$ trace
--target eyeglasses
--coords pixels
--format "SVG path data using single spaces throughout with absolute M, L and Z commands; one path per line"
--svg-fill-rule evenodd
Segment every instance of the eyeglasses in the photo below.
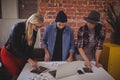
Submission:
M 35 27 L 40 28 L 42 27 L 42 25 L 38 26 L 35 24 L 34 25 Z

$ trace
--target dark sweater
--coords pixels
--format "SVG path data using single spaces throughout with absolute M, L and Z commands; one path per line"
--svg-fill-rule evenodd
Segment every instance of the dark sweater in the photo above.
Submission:
M 57 32 L 55 45 L 53 54 L 52 61 L 62 61 L 62 36 L 64 29 L 65 28 L 61 29 L 57 28 Z
M 33 51 L 34 47 L 34 46 L 36 39 L 37 32 L 35 31 L 33 31 L 33 44 L 30 46 L 28 45 L 26 40 L 25 37 L 26 33 L 25 35 L 25 22 L 22 22 L 15 24 L 12 28 L 10 35 L 5 45 L 8 51 L 13 55 L 25 61 L 32 56 Z

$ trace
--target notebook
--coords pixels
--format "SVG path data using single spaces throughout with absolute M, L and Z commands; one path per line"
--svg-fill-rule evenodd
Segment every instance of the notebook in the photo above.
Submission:
M 77 74 L 77 71 L 80 63 L 78 62 L 80 61 L 72 61 L 74 62 L 69 62 L 62 64 L 57 67 L 57 70 L 52 71 L 48 72 L 52 75 L 53 75 L 54 78 L 58 79 L 70 76 Z

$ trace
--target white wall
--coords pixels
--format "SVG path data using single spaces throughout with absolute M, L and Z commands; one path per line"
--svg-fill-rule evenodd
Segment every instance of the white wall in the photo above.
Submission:
M 0 21 L 0 48 L 3 44 L 4 46 L 4 44 L 7 40 L 10 32 L 11 26 L 15 23 L 20 21 L 22 20 L 16 19 L 3 19 L 1 20 Z
M 8 38 L 8 36 L 10 32 L 11 26 L 16 23 L 20 21 L 23 21 L 23 19 L 18 19 L 18 13 L 17 15 L 18 11 L 17 8 L 18 10 L 17 5 L 17 0 L 1 0 L 2 6 L 2 19 L 0 19 L 0 47 L 2 47 L 4 45 Z
M 2 17 L 5 18 L 17 18 L 17 11 L 18 13 L 17 8 L 17 0 L 1 0 L 2 6 Z

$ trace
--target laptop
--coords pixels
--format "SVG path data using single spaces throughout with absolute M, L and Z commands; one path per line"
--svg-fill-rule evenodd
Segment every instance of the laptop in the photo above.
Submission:
M 80 62 L 78 61 L 72 61 L 74 62 L 69 62 L 62 64 L 57 67 L 57 70 L 54 70 L 49 72 L 55 79 L 59 79 L 70 76 L 77 74 L 78 66 L 79 68 Z

